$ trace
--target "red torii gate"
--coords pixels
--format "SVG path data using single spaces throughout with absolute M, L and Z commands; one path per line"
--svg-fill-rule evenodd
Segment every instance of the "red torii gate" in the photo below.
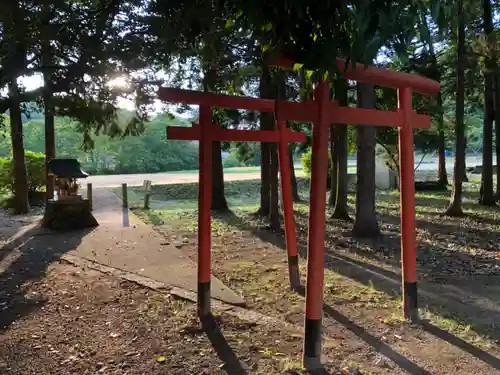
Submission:
M 286 127 L 286 120 L 307 121 L 313 122 L 312 156 L 309 221 L 304 352 L 304 364 L 311 368 L 320 365 L 321 343 L 321 324 L 323 303 L 326 185 L 328 161 L 329 124 L 342 123 L 373 126 L 391 126 L 399 128 L 402 277 L 403 315 L 409 319 L 418 319 L 415 228 L 413 128 L 430 128 L 430 120 L 428 116 L 416 114 L 412 108 L 412 92 L 430 95 L 437 94 L 440 89 L 439 83 L 424 77 L 398 72 L 392 72 L 377 68 L 359 66 L 355 69 L 341 60 L 337 60 L 337 65 L 345 78 L 394 88 L 398 89 L 399 107 L 397 111 L 383 111 L 371 109 L 340 107 L 336 101 L 330 101 L 330 91 L 327 81 L 321 81 L 315 91 L 314 99 L 302 103 L 244 97 L 227 96 L 176 89 L 162 88 L 159 95 L 162 100 L 175 103 L 196 104 L 200 106 L 200 125 L 192 128 L 167 128 L 169 139 L 200 139 L 199 217 L 198 308 L 201 317 L 210 313 L 210 243 L 211 141 L 216 140 L 226 140 L 279 142 L 279 153 L 282 193 L 285 221 L 286 244 L 289 258 L 290 278 L 292 287 L 298 286 L 298 274 L 295 226 L 289 180 L 290 174 L 286 144 L 291 141 L 303 141 L 303 134 L 290 132 Z M 211 125 L 211 107 L 217 107 L 252 110 L 275 113 L 278 129 L 273 131 L 222 130 Z M 274 66 L 290 69 L 294 63 L 281 58 Z

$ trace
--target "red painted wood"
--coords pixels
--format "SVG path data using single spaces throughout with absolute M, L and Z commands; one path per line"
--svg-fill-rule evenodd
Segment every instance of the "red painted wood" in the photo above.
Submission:
M 422 94 L 431 95 L 437 94 L 440 90 L 440 84 L 437 82 L 428 78 L 417 75 L 401 72 L 390 71 L 371 66 L 367 66 L 357 63 L 355 68 L 352 63 L 347 65 L 344 60 L 338 59 L 336 62 L 338 68 L 345 78 L 362 82 L 399 89 L 400 88 L 411 87 L 414 91 Z M 295 63 L 291 60 L 280 56 L 272 66 L 288 69 L 292 69 Z
M 325 216 L 328 158 L 329 132 L 330 119 L 329 112 L 329 87 L 327 81 L 322 81 L 316 89 L 315 96 L 318 103 L 317 114 L 318 121 L 313 124 L 311 174 L 308 249 L 306 293 L 306 318 L 314 320 L 318 320 L 322 318 L 323 302 L 324 264 L 325 234 Z
M 330 122 L 335 123 L 372 126 L 384 126 L 399 127 L 403 126 L 404 118 L 402 111 L 384 111 L 372 109 L 341 107 L 338 106 L 330 111 L 329 116 Z M 430 117 L 426 115 L 418 114 L 412 111 L 410 116 L 410 123 L 413 128 L 430 128 Z
M 280 176 L 280 183 L 282 194 L 282 202 L 284 215 L 285 233 L 286 247 L 288 256 L 297 256 L 296 229 L 293 208 L 293 202 L 291 186 L 290 156 L 288 150 L 288 145 L 286 121 L 283 120 L 278 117 L 277 122 L 278 133 L 280 136 L 280 141 L 278 145 L 279 166 Z
M 280 118 L 286 121 L 314 122 L 316 121 L 317 117 L 317 102 L 313 100 L 308 101 L 304 102 L 293 102 L 277 100 L 276 103 L 276 113 L 279 113 Z
M 163 100 L 172 102 L 196 105 L 205 105 L 228 108 L 254 110 L 265 112 L 274 112 L 279 113 L 280 118 L 285 121 L 315 122 L 317 114 L 317 101 L 298 102 L 278 101 L 248 97 L 242 97 L 230 96 L 179 89 L 162 88 L 159 95 Z M 334 102 L 327 103 L 329 119 L 331 123 L 340 123 L 357 125 L 402 127 L 403 122 L 403 116 L 401 112 L 345 107 L 340 107 Z M 279 133 L 274 134 L 262 132 L 260 136 L 256 131 L 234 130 L 225 130 L 218 128 L 220 141 L 260 141 L 279 142 Z M 430 128 L 430 116 L 412 113 L 412 124 L 414 128 Z M 187 135 L 182 135 L 176 130 L 171 130 L 172 137 L 178 137 L 173 134 L 179 134 L 179 138 L 170 138 L 188 140 Z M 297 142 L 304 142 L 301 135 L 296 138 L 291 138 L 290 141 Z M 259 138 L 268 136 L 270 138 Z
M 274 112 L 275 108 L 274 100 L 240 96 L 218 95 L 218 94 L 171 88 L 159 88 L 159 97 L 162 101 L 194 105 L 208 105 L 212 107 L 225 108 L 230 108 L 246 110 L 253 110 L 263 112 Z
M 413 283 L 417 281 L 416 260 L 415 208 L 414 162 L 413 130 L 411 124 L 412 102 L 412 92 L 411 88 L 407 88 L 398 90 L 399 100 L 399 107 L 403 115 L 404 121 L 403 127 L 399 128 L 399 147 L 400 169 L 400 179 L 401 183 L 400 194 L 401 237 L 401 243 L 403 283 L 403 292 L 405 289 L 404 281 Z M 403 306 L 408 306 L 403 300 Z M 409 313 L 405 310 L 405 317 Z M 403 293 L 404 299 L 407 293 Z
M 276 130 L 268 131 L 259 131 L 230 129 L 224 129 L 216 127 L 211 127 L 210 130 L 211 138 L 214 140 L 227 141 L 272 142 L 280 142 L 281 139 L 280 132 Z M 174 140 L 200 140 L 201 132 L 200 127 L 190 127 L 192 128 L 183 127 L 169 126 L 167 129 L 167 139 Z M 285 142 L 297 142 L 302 143 L 306 142 L 306 135 L 301 132 L 294 132 L 285 128 L 284 135 Z
M 199 182 L 198 219 L 198 283 L 205 283 L 211 281 L 211 202 L 212 180 L 212 140 L 210 132 L 210 127 L 212 115 L 210 106 L 205 105 L 200 105 L 200 124 L 203 125 L 197 128 L 201 130 L 201 139 L 199 145 Z

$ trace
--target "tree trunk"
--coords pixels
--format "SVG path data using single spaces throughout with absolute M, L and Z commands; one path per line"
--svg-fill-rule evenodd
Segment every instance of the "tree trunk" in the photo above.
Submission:
M 260 206 L 257 212 L 257 214 L 264 216 L 269 216 L 271 209 L 271 202 L 270 198 L 271 192 L 271 165 L 270 150 L 271 144 L 266 142 L 261 142 L 261 187 Z M 259 86 L 259 93 L 261 98 L 270 98 L 270 93 L 271 79 L 269 70 L 267 66 L 263 66 Z M 260 113 L 260 130 L 272 130 L 272 119 L 268 113 Z
M 269 143 L 263 142 L 261 144 L 261 178 L 260 201 L 260 206 L 257 212 L 260 215 L 264 216 L 268 216 L 270 212 L 270 178 L 271 174 L 270 165 L 271 163 L 270 158 L 270 154 Z M 261 130 L 264 130 L 264 126 L 265 121 L 262 121 L 262 113 L 261 116 Z
M 12 150 L 14 165 L 14 212 L 17 214 L 23 214 L 28 213 L 29 209 L 28 188 L 28 182 L 25 158 L 25 154 L 23 138 L 23 128 L 21 106 L 19 99 L 19 91 L 17 83 L 17 77 L 13 77 L 9 87 L 9 94 L 11 99 L 10 116 Z
M 444 127 L 444 118 L 442 98 L 442 94 L 440 92 L 438 95 L 439 119 L 438 117 L 438 180 L 439 184 L 445 187 L 448 185 L 448 181 L 446 165 L 446 143 Z
M 329 184 L 330 192 L 328 202 L 328 206 L 334 207 L 336 203 L 338 182 L 337 183 L 338 157 L 336 153 L 336 147 L 335 145 L 337 141 L 337 130 L 336 126 L 332 125 L 330 127 L 330 155 L 331 159 L 330 172 L 329 170 L 330 175 L 330 179 Z
M 495 205 L 495 200 L 493 190 L 493 172 L 492 157 L 493 149 L 492 151 L 493 128 L 493 104 L 491 74 L 487 73 L 485 80 L 485 96 L 484 111 L 483 134 L 483 150 L 482 163 L 481 190 L 480 203 L 481 205 L 490 206 Z
M 289 158 L 291 174 L 291 182 L 292 198 L 294 202 L 301 202 L 301 199 L 299 194 L 296 176 L 294 167 L 293 152 L 294 145 L 290 144 L 288 148 L 289 152 Z
M 46 68 L 43 74 L 45 91 L 43 95 L 44 103 L 45 131 L 45 159 L 46 181 L 46 201 L 54 198 L 54 179 L 49 173 L 48 162 L 56 157 L 56 153 L 55 130 L 53 96 L 51 89 L 52 79 L 50 72 Z M 43 62 L 45 66 L 50 66 L 52 63 L 52 54 L 49 40 L 43 42 Z
M 482 171 L 480 204 L 487 206 L 495 205 L 495 200 L 493 188 L 493 168 L 492 159 L 493 147 L 492 143 L 493 139 L 494 103 L 493 88 L 494 90 L 494 69 L 495 62 L 491 57 L 487 57 L 485 63 L 486 67 L 484 93 L 485 91 L 483 132 L 483 155 L 482 159 L 483 165 Z M 483 0 L 483 8 L 484 30 L 489 47 L 493 47 L 492 32 L 493 34 L 492 9 L 490 0 Z
M 228 209 L 228 205 L 225 197 L 224 190 L 224 180 L 223 175 L 222 154 L 221 145 L 220 141 L 214 141 L 212 144 L 212 192 L 211 209 L 223 211 Z
M 439 113 L 437 129 L 438 141 L 438 183 L 442 186 L 447 188 L 448 182 L 446 163 L 446 142 L 444 124 L 444 115 L 442 93 L 439 91 L 437 98 L 438 109 Z M 431 57 L 432 70 L 433 74 L 429 77 L 441 82 L 441 74 L 440 67 L 437 60 L 434 47 L 434 41 L 430 33 L 428 46 Z M 424 17 L 423 22 L 427 22 Z
M 357 131 L 357 180 L 356 203 L 356 212 L 355 221 L 353 229 L 353 235 L 357 237 L 376 237 L 380 236 L 380 229 L 377 220 L 375 202 L 375 159 L 376 131 L 375 127 L 369 126 L 358 126 Z M 358 106 L 361 108 L 376 108 L 376 97 L 374 85 L 357 83 L 358 97 Z
M 469 182 L 467 174 L 466 158 L 467 156 L 467 137 L 466 132 L 467 130 L 465 124 L 464 125 L 464 131 L 465 135 L 464 140 L 464 156 L 465 154 L 463 165 L 462 178 L 462 182 Z
M 277 143 L 271 143 L 270 146 L 270 206 L 269 218 L 272 231 L 273 230 L 278 231 L 281 227 L 280 223 L 279 200 L 279 191 L 278 172 L 278 168 L 279 164 L 278 160 Z
M 228 209 L 228 207 L 224 191 L 224 179 L 223 174 L 222 153 L 220 141 L 214 141 L 212 144 L 212 181 L 211 204 L 211 209 L 223 211 Z M 214 92 L 213 87 L 216 80 L 216 71 L 215 69 L 217 65 L 216 61 L 212 61 L 210 65 L 206 67 L 205 76 L 203 82 L 204 92 Z
M 495 131 L 496 167 L 496 200 L 500 200 L 500 72 L 497 66 L 497 71 L 495 75 L 496 77 L 495 82 L 496 80 L 495 99 Z
M 281 226 L 280 222 L 279 199 L 280 195 L 278 175 L 279 166 L 278 153 L 278 144 L 273 142 L 270 146 L 271 173 L 270 174 L 270 201 L 271 205 L 269 218 L 272 230 L 279 231 Z M 273 77 L 271 81 L 270 94 L 273 99 L 286 99 L 285 78 L 282 71 L 278 71 Z M 276 130 L 276 118 L 269 113 L 269 129 Z M 286 183 L 291 183 L 288 180 Z
M 346 124 L 336 124 L 336 142 L 334 146 L 334 154 L 336 155 L 337 163 L 337 167 L 334 171 L 337 176 L 336 183 L 337 183 L 335 204 L 332 218 L 350 220 L 347 209 L 348 195 L 348 186 L 347 182 L 348 168 L 348 130 Z M 339 79 L 336 83 L 335 88 L 335 97 L 341 106 L 347 106 L 348 98 L 348 86 L 346 80 Z
M 465 67 L 466 63 L 465 48 L 465 21 L 463 5 L 463 0 L 459 0 L 457 6 L 457 14 L 458 18 L 457 31 L 457 61 L 456 114 L 456 136 L 455 159 L 452 194 L 450 204 L 445 213 L 450 216 L 462 216 L 463 214 L 461 203 L 462 203 L 462 182 L 465 166 L 465 152 L 466 146 L 464 116 L 465 94 Z

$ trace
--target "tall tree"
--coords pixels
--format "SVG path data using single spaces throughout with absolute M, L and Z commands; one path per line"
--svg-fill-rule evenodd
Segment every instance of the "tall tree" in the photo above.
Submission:
M 51 25 L 52 19 L 55 13 L 55 5 L 45 4 L 43 10 L 43 23 L 41 26 L 41 43 L 43 75 L 44 85 L 43 99 L 45 123 L 45 162 L 46 184 L 46 200 L 54 198 L 54 178 L 51 176 L 48 165 L 49 161 L 56 157 L 55 122 L 55 117 L 53 99 L 53 91 L 52 86 L 53 78 L 50 68 L 53 64 L 53 50 L 51 45 L 52 41 L 52 29 Z
M 497 70 L 495 74 L 495 120 L 495 145 L 496 167 L 496 192 L 495 197 L 497 201 L 500 200 L 500 70 L 497 66 Z
M 455 145 L 455 159 L 452 194 L 450 204 L 445 213 L 450 216 L 463 216 L 462 205 L 462 184 L 464 175 L 465 163 L 465 150 L 466 146 L 465 135 L 464 112 L 465 100 L 465 81 L 466 51 L 465 46 L 466 40 L 464 7 L 463 0 L 457 0 L 457 46 L 456 93 L 455 116 L 456 116 L 455 127 L 456 138 Z
M 331 161 L 329 164 L 329 169 L 330 179 L 328 182 L 330 189 L 328 200 L 328 206 L 334 207 L 336 203 L 337 195 L 337 180 L 338 176 L 337 172 L 338 168 L 338 157 L 336 153 L 336 144 L 338 140 L 337 133 L 337 128 L 332 124 L 330 127 L 330 157 Z
M 291 175 L 291 180 L 292 194 L 292 198 L 294 202 L 301 202 L 301 199 L 299 193 L 296 175 L 295 171 L 294 158 L 294 150 L 295 146 L 294 144 L 290 144 L 288 148 L 289 152 L 289 156 Z
M 12 79 L 12 81 L 9 85 L 11 101 L 10 114 L 11 133 L 12 145 L 12 150 L 14 165 L 14 212 L 17 214 L 23 214 L 29 212 L 28 183 L 26 169 L 24 143 L 23 140 L 23 127 L 21 105 L 19 98 L 19 89 L 16 81 L 17 77 Z
M 346 124 L 336 124 L 336 135 L 333 152 L 336 156 L 336 166 L 337 168 L 332 171 L 332 174 L 336 174 L 336 193 L 334 209 L 332 214 L 332 218 L 336 218 L 348 220 L 350 219 L 347 209 L 348 195 L 348 130 Z M 341 106 L 348 106 L 348 85 L 346 80 L 338 78 L 336 82 L 335 87 L 335 98 Z
M 270 143 L 266 142 L 261 142 L 261 181 L 260 206 L 257 213 L 266 217 L 270 215 L 271 209 L 271 158 Z M 269 69 L 265 64 L 262 64 L 262 70 L 259 82 L 259 93 L 261 98 L 269 98 L 272 96 L 270 92 L 271 88 L 271 77 Z M 271 115 L 267 113 L 260 113 L 260 130 L 271 130 L 273 126 L 272 121 L 273 121 Z
M 224 183 L 222 159 L 222 150 L 220 141 L 214 141 L 212 144 L 212 182 L 211 205 L 211 209 L 220 211 L 224 211 L 228 209 L 228 205 L 224 193 Z M 217 71 L 216 73 L 217 61 L 204 61 L 205 67 L 205 74 L 203 83 L 205 92 L 216 92 L 215 87 L 216 87 Z
M 8 47 L 5 55 L 1 56 L 1 67 L 8 80 L 8 92 L 10 100 L 7 107 L 10 111 L 11 136 L 14 165 L 14 213 L 21 214 L 29 212 L 28 187 L 28 181 L 26 171 L 25 157 L 23 137 L 23 128 L 21 106 L 22 101 L 20 97 L 21 93 L 17 80 L 20 74 L 26 66 L 29 43 L 29 37 L 26 33 L 23 27 L 27 17 L 27 12 L 22 7 L 27 5 L 14 1 L 10 1 L 3 6 L 2 29 L 2 41 L 4 45 Z
M 357 237 L 376 237 L 380 236 L 380 229 L 378 223 L 376 214 L 375 197 L 376 186 L 375 185 L 375 157 L 376 135 L 376 129 L 371 126 L 358 126 L 357 131 L 357 177 L 356 200 L 356 212 L 355 221 L 353 229 L 353 235 Z M 358 106 L 361 108 L 370 108 L 372 109 L 376 107 L 376 95 L 374 85 L 368 84 L 358 83 L 357 88 Z
M 487 53 L 485 61 L 484 82 L 484 112 L 483 135 L 483 163 L 481 183 L 481 191 L 480 204 L 488 206 L 495 205 L 495 200 L 493 188 L 493 166 L 492 153 L 494 110 L 494 87 L 495 61 L 492 55 L 493 47 L 493 21 L 492 8 L 490 0 L 483 0 L 483 12 L 484 32 L 486 37 L 487 49 Z

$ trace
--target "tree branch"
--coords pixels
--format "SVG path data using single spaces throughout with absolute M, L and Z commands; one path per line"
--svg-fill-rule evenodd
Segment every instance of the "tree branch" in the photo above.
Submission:
M 423 155 L 418 164 L 414 169 L 415 172 L 418 168 L 419 168 L 423 161 L 425 157 L 428 152 L 427 150 Z

